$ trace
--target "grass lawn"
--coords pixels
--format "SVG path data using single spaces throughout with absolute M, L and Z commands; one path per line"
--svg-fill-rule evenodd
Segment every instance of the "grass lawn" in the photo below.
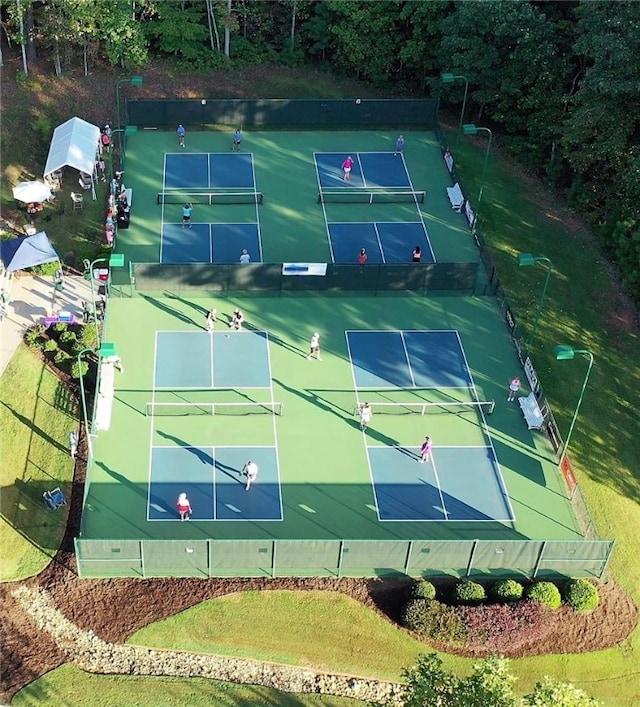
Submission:
M 116 676 L 105 677 L 86 673 L 68 665 L 51 672 L 17 693 L 11 704 L 19 707 L 38 706 L 44 704 L 54 707 L 81 704 L 85 707 L 112 707 L 116 705 L 135 705 L 139 707 L 183 707 L 187 706 L 244 707 L 267 706 L 290 707 L 354 707 L 365 704 L 352 699 L 317 695 L 298 695 L 283 693 L 264 687 L 239 685 L 196 678 L 187 679 Z
M 3 559 L 0 565 L 0 582 L 21 579 L 38 573 L 46 566 L 56 551 L 63 535 L 69 506 L 54 512 L 45 508 L 42 498 L 43 491 L 60 486 L 68 496 L 73 470 L 73 462 L 69 455 L 68 440 L 70 431 L 77 427 L 76 406 L 69 393 L 52 373 L 26 346 L 21 346 L 15 354 L 0 381 L 0 446 L 3 462 L 0 466 L 0 543 Z

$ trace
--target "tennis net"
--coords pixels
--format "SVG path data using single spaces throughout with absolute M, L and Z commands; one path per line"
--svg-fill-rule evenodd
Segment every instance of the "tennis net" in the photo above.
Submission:
M 262 204 L 264 199 L 264 193 L 255 191 L 221 192 L 186 192 L 178 190 L 162 192 L 157 194 L 157 204 L 180 204 L 189 203 L 199 205 L 224 205 L 247 204 Z
M 283 412 L 283 403 L 270 401 L 268 402 L 243 402 L 227 403 L 223 402 L 195 403 L 176 403 L 150 402 L 146 403 L 145 413 L 148 417 L 171 416 L 207 415 L 242 416 L 260 414 L 269 414 L 281 416 Z
M 437 402 L 413 402 L 376 402 L 368 404 L 374 414 L 403 415 L 415 414 L 424 415 L 446 413 L 461 414 L 480 411 L 490 415 L 495 409 L 495 401 Z M 361 402 L 355 404 L 354 415 L 359 415 L 363 405 Z
M 334 191 L 330 190 L 324 190 L 318 193 L 317 203 L 372 204 L 399 203 L 425 203 L 426 191 L 418 191 L 380 190 L 376 191 L 339 189 Z

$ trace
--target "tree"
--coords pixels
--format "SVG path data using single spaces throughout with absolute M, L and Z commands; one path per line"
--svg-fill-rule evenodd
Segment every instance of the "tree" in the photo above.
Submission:
M 570 684 L 562 683 L 556 683 L 547 676 L 541 681 L 536 684 L 533 693 L 524 697 L 524 704 L 533 707 L 597 707 L 600 703 L 595 699 L 590 697 L 582 690 Z
M 465 678 L 460 678 L 443 669 L 443 662 L 437 654 L 419 655 L 415 666 L 405 671 L 406 689 L 403 698 L 403 707 L 525 707 L 596 707 L 599 703 L 581 690 L 570 684 L 558 683 L 547 677 L 537 683 L 533 692 L 522 699 L 516 697 L 512 689 L 516 679 L 510 672 L 508 659 L 496 656 L 482 660 L 474 664 L 472 674 Z

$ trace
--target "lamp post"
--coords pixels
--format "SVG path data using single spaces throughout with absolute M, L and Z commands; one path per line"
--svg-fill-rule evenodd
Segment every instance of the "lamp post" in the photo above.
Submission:
M 138 75 L 119 79 L 116 84 L 116 126 L 117 130 L 121 130 L 120 94 L 120 86 L 125 83 L 127 83 L 138 87 L 143 84 L 143 77 Z
M 123 128 L 118 128 L 112 131 L 112 136 L 116 134 L 123 134 L 123 139 L 118 137 L 120 164 L 120 169 L 124 171 L 126 148 L 126 138 L 137 133 L 138 131 L 138 127 L 133 125 L 128 125 Z M 112 158 L 111 163 L 111 177 L 113 180 L 114 172 L 114 161 Z
M 103 262 L 107 262 L 110 268 L 113 267 L 124 267 L 124 254 L 113 254 L 108 258 L 102 257 L 96 259 L 89 264 L 89 277 L 91 289 L 93 314 L 98 343 L 100 343 L 100 329 L 98 325 L 97 312 L 95 297 L 94 282 L 94 266 L 98 263 Z M 110 272 L 107 281 L 107 287 L 110 281 Z
M 575 349 L 571 346 L 567 345 L 558 345 L 554 348 L 556 360 L 573 360 L 576 354 L 581 354 L 589 358 L 589 363 L 579 397 L 570 426 L 566 441 L 563 447 L 563 451 L 559 463 L 561 466 L 565 458 L 578 414 L 584 395 L 594 360 L 593 354 L 588 349 Z
M 81 349 L 77 355 L 83 415 L 89 455 L 90 460 L 93 456 L 93 446 L 87 410 L 86 395 L 84 385 L 84 378 L 82 370 L 82 357 L 86 352 L 95 351 L 95 347 Z M 115 344 L 105 342 L 99 346 L 97 352 L 99 358 L 115 355 Z
M 533 341 L 535 336 L 542 311 L 552 271 L 552 263 L 550 259 L 544 256 L 537 256 L 530 253 L 522 253 L 518 255 L 518 263 L 519 267 L 531 266 L 538 262 L 545 262 L 548 267 L 546 276 L 541 296 L 538 305 L 531 334 L 528 341 L 526 342 L 528 347 L 531 347 Z
M 468 91 L 468 79 L 462 75 L 456 75 L 452 73 L 441 73 L 441 82 L 444 84 L 453 84 L 456 80 L 460 80 L 464 81 L 465 85 L 462 109 L 461 111 L 457 139 L 457 145 L 459 144 L 460 138 L 466 106 Z
M 466 124 L 462 126 L 463 134 L 471 136 L 476 135 L 481 131 L 485 131 L 489 134 L 489 138 L 483 169 L 481 181 L 481 185 L 478 200 L 478 207 L 481 202 L 484 186 L 489 155 L 492 142 L 492 132 L 489 128 L 483 127 L 479 127 L 474 124 Z

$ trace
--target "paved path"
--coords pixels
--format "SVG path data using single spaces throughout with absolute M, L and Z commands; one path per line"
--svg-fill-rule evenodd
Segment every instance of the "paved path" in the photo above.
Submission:
M 22 340 L 26 329 L 35 323 L 42 322 L 47 311 L 70 311 L 81 320 L 82 314 L 82 301 L 91 302 L 91 284 L 81 276 L 65 276 L 63 290 L 60 292 L 56 291 L 51 277 L 33 276 L 23 276 L 12 279 L 11 300 L 7 307 L 7 313 L 0 323 L 0 376 L 4 373 L 12 357 Z

